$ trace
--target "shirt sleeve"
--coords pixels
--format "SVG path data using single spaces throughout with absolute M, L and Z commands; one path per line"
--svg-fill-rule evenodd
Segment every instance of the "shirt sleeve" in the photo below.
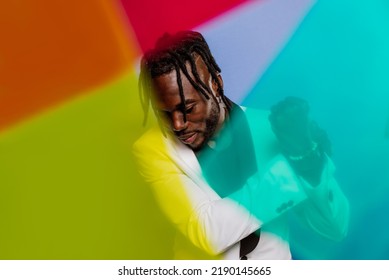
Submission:
M 213 256 L 221 253 L 260 227 L 260 222 L 249 212 L 242 206 L 230 199 L 222 199 L 215 193 L 211 196 L 212 191 L 209 186 L 200 186 L 199 183 L 184 173 L 169 155 L 162 143 L 157 140 L 150 139 L 146 140 L 135 142 L 133 150 L 138 163 L 140 173 L 150 185 L 152 189 L 156 199 L 162 210 L 172 223 L 195 245 Z M 204 191 L 204 187 L 209 188 L 209 192 Z
M 349 205 L 347 200 L 334 177 L 334 166 L 331 160 L 327 158 L 321 177 L 321 183 L 315 187 L 312 186 L 300 176 L 296 175 L 293 169 L 283 155 L 280 154 L 271 161 L 262 176 L 256 174 L 249 179 L 245 187 L 230 195 L 230 198 L 242 205 L 259 220 L 264 224 L 271 222 L 279 216 L 291 210 L 295 210 L 299 218 L 316 232 L 325 237 L 334 240 L 340 240 L 346 236 L 347 232 L 349 217 Z
M 280 150 L 277 139 L 272 131 L 268 118 L 269 113 L 265 111 L 247 110 L 246 114 L 250 125 L 256 150 L 256 157 L 258 164 L 264 172 L 260 179 L 251 179 L 253 187 L 255 182 L 259 180 L 263 191 L 257 194 L 257 196 L 263 195 L 271 201 L 266 200 L 262 203 L 268 203 L 270 211 L 267 215 L 260 212 L 253 206 L 249 206 L 252 212 L 260 219 L 264 216 L 263 222 L 267 222 L 276 217 L 277 212 L 283 213 L 293 208 L 302 222 L 306 224 L 315 231 L 321 235 L 333 240 L 340 240 L 347 234 L 350 210 L 348 201 L 337 182 L 334 176 L 335 167 L 332 161 L 329 157 L 325 156 L 325 161 L 319 184 L 315 187 L 309 184 L 302 176 L 298 176 L 285 157 L 280 154 Z M 260 197 L 260 201 L 266 199 Z
M 326 156 L 326 162 L 321 177 L 320 184 L 315 187 L 311 186 L 308 182 L 301 177 L 300 180 L 302 186 L 309 199 L 307 200 L 296 208 L 296 212 L 299 218 L 319 234 L 329 239 L 338 241 L 342 239 L 346 236 L 348 229 L 350 210 L 349 203 L 337 182 L 334 176 L 335 167 L 331 159 Z

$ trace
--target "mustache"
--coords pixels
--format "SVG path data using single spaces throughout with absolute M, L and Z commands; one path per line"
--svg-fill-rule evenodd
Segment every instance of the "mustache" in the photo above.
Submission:
M 193 135 L 193 134 L 201 132 L 202 131 L 196 130 L 192 130 L 190 131 L 185 130 L 181 131 L 174 131 L 174 135 L 178 137 L 189 136 Z

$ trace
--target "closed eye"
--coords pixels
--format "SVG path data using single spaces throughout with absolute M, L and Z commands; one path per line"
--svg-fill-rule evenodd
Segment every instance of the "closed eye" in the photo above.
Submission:
M 185 110 L 185 113 L 187 114 L 191 114 L 189 113 L 193 112 L 195 106 L 189 106 L 191 107 L 187 107 Z
M 169 119 L 171 114 L 170 112 L 162 110 L 158 110 L 158 112 L 159 116 L 163 118 L 167 118 Z

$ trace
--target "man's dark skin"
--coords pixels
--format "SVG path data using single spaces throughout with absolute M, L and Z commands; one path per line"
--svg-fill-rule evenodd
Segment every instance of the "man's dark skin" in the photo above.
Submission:
M 134 151 L 143 170 L 142 174 L 151 185 L 168 216 L 183 234 L 195 245 L 212 254 L 225 252 L 227 258 L 259 258 L 266 255 L 271 258 L 289 259 L 288 230 L 286 211 L 297 205 L 302 206 L 296 209 L 300 217 L 322 235 L 335 239 L 344 234 L 347 203 L 338 187 L 332 179 L 331 161 L 323 184 L 314 190 L 311 185 L 318 186 L 326 158 L 322 143 L 315 133 L 320 131 L 308 117 L 308 107 L 305 101 L 297 98 L 287 98 L 272 108 L 270 115 L 264 111 L 241 107 L 231 101 L 224 93 L 221 72 L 203 36 L 196 31 L 183 31 L 173 35 L 166 34 L 157 41 L 155 48 L 145 53 L 141 61 L 140 82 L 140 100 L 145 113 L 145 123 L 151 105 L 161 129 L 148 131 L 134 144 Z M 338 215 L 338 210 L 342 207 L 346 210 L 344 215 Z M 333 199 L 328 196 L 333 190 L 337 195 Z M 157 142 L 165 146 L 167 150 L 161 149 Z M 262 240 L 265 246 L 257 246 Z M 275 133 L 269 131 L 270 125 Z M 186 197 L 190 202 L 185 205 Z M 326 224 L 327 220 L 335 223 Z
M 185 97 L 185 104 L 183 104 L 179 94 L 179 90 L 177 82 L 177 77 L 175 71 L 160 76 L 153 79 L 153 83 L 156 94 L 156 107 L 159 113 L 167 122 L 167 128 L 174 133 L 179 140 L 196 152 L 200 150 L 217 132 L 221 127 L 225 119 L 227 113 L 222 105 L 217 102 L 217 98 L 219 97 L 217 84 L 212 80 L 207 68 L 200 56 L 197 56 L 196 63 L 199 75 L 203 82 L 208 84 L 212 92 L 210 99 L 208 100 L 195 89 L 186 77 L 182 74 L 182 85 Z M 186 122 L 184 122 L 184 109 L 186 114 Z M 220 82 L 222 83 L 221 77 L 219 74 Z
M 194 88 L 185 75 L 181 75 L 182 79 L 182 85 L 186 103 L 183 105 L 179 92 L 176 73 L 173 71 L 153 79 L 153 84 L 156 94 L 155 106 L 159 115 L 163 117 L 167 130 L 172 132 L 181 142 L 196 152 L 200 151 L 208 141 L 214 138 L 228 116 L 225 104 L 217 101 L 219 97 L 217 83 L 213 81 L 207 68 L 200 56 L 196 57 L 196 65 L 200 77 L 204 83 L 208 85 L 212 93 L 211 98 L 208 100 Z M 274 106 L 269 119 L 273 130 L 279 141 L 283 152 L 297 173 L 305 178 L 313 186 L 320 184 L 320 177 L 324 162 L 323 151 L 329 152 L 329 141 L 325 134 L 308 117 L 308 104 L 303 100 L 292 96 Z M 320 140 L 320 150 L 312 151 L 315 142 Z M 298 160 L 290 160 L 292 157 L 303 157 Z M 222 86 L 222 79 L 219 73 L 218 78 Z M 188 72 L 192 72 L 187 64 Z M 186 123 L 184 119 L 184 111 L 186 115 Z

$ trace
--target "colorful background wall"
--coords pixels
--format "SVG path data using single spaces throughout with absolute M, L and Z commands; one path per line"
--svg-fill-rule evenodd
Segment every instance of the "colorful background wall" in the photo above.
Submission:
M 332 140 L 338 179 L 350 201 L 352 213 L 349 236 L 341 243 L 332 243 L 314 235 L 297 225 L 292 228 L 293 257 L 305 259 L 389 259 L 389 221 L 385 214 L 389 212 L 389 81 L 389 3 L 384 0 L 362 1 L 264 0 L 168 1 L 110 1 L 106 0 L 62 1 L 23 0 L 19 1 L 2 1 L 0 8 L 0 259 L 171 259 L 173 230 L 159 210 L 150 192 L 137 173 L 131 152 L 131 144 L 146 129 L 142 127 L 143 114 L 140 107 L 137 90 L 137 65 L 142 52 L 152 46 L 155 39 L 164 33 L 190 28 L 203 32 L 222 69 L 226 94 L 239 104 L 266 109 L 286 96 L 292 95 L 305 98 L 310 102 L 312 115 L 327 132 Z

